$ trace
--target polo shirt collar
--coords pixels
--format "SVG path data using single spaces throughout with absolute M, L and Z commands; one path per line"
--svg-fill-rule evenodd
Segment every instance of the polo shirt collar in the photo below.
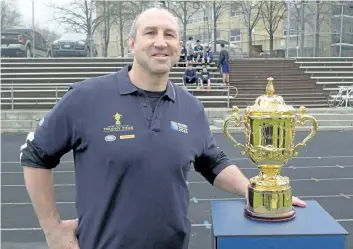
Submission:
M 132 66 L 133 65 L 127 65 L 121 69 L 117 74 L 118 78 L 119 78 L 118 83 L 119 81 L 118 86 L 120 94 L 123 95 L 131 94 L 136 92 L 140 90 L 132 83 L 128 73 Z M 175 90 L 175 86 L 168 80 L 166 92 L 164 96 L 166 96 L 170 99 L 175 102 L 176 96 Z

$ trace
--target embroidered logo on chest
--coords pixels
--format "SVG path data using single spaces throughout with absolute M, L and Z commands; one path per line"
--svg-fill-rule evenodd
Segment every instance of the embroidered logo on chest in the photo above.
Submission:
M 115 124 L 110 126 L 106 127 L 103 128 L 104 132 L 122 131 L 133 131 L 134 129 L 134 127 L 130 125 L 127 125 L 123 124 L 123 115 L 118 112 L 111 116 L 114 118 L 115 122 Z
M 184 124 L 178 123 L 174 121 L 171 121 L 170 124 L 171 129 L 173 130 L 187 134 L 188 132 L 188 126 Z

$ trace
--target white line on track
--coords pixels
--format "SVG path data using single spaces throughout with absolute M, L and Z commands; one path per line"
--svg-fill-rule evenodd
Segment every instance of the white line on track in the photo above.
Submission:
M 18 161 L 5 161 L 1 162 L 1 164 L 20 164 L 20 162 Z M 74 161 L 60 161 L 60 164 L 74 163 Z
M 304 181 L 313 181 L 317 182 L 324 181 L 332 181 L 349 180 L 353 180 L 353 178 L 329 178 L 323 179 L 313 178 L 310 178 L 306 179 L 290 179 L 291 182 Z M 209 182 L 207 181 L 187 181 L 188 185 L 191 184 L 209 184 Z M 7 185 L 1 185 L 1 187 L 25 187 L 25 185 L 23 184 L 11 184 Z M 68 187 L 75 186 L 75 184 L 54 184 L 54 187 Z
M 295 157 L 291 158 L 291 160 L 298 159 L 320 159 L 337 158 L 353 158 L 353 156 L 319 156 L 317 157 Z M 232 158 L 229 160 L 233 161 L 250 160 L 248 157 L 241 157 L 237 158 Z M 2 164 L 6 163 L 9 164 L 18 164 L 21 162 L 17 161 L 3 161 Z M 61 161 L 60 164 L 74 163 L 74 161 Z
M 298 169 L 310 169 L 329 168 L 341 168 L 339 169 L 348 168 L 353 168 L 353 165 L 336 165 L 318 166 L 285 166 L 287 165 L 283 166 L 283 169 L 287 169 L 285 168 L 297 170 Z M 54 170 L 53 172 L 54 174 L 67 173 L 75 173 L 75 171 L 69 170 Z M 6 171 L 4 172 L 0 172 L 2 174 L 23 174 L 23 171 Z M 247 167 L 245 168 L 239 167 L 239 169 L 244 170 L 259 170 L 259 168 L 257 167 Z M 194 171 L 194 169 L 191 170 Z
M 3 231 L 9 231 L 13 232 L 20 231 L 42 231 L 42 229 L 37 227 L 32 227 L 34 228 L 1 228 L 0 230 Z M 211 226 L 213 225 L 210 223 L 195 223 L 190 225 L 193 227 L 205 227 L 209 229 L 210 225 Z M 337 222 L 353 222 L 353 219 L 336 219 Z
M 311 178 L 307 179 L 290 179 L 290 182 L 303 181 L 313 181 L 317 182 L 324 181 L 331 181 L 348 180 L 353 180 L 353 178 L 332 178 L 322 179 L 314 178 Z M 210 183 L 207 181 L 188 181 L 189 184 L 205 184 Z
M 338 168 L 342 169 L 347 168 L 353 168 L 353 165 L 338 165 L 314 166 L 316 165 L 310 166 L 291 166 L 293 165 L 287 166 L 286 165 L 282 167 L 284 168 L 282 169 L 286 169 L 286 168 L 295 170 L 300 169 L 311 169 L 330 168 Z M 74 173 L 76 172 L 73 170 L 54 170 L 53 173 L 55 174 Z M 5 172 L 0 172 L 2 174 L 23 174 L 23 171 L 3 171 Z M 246 167 L 246 168 L 239 167 L 239 169 L 244 170 L 260 170 L 257 167 L 251 168 Z M 191 171 L 195 171 L 195 169 L 191 169 Z
M 353 197 L 353 194 L 347 194 L 339 193 L 341 194 L 333 195 L 326 195 L 306 196 L 298 196 L 296 197 L 304 199 L 321 198 L 347 198 Z M 244 198 L 243 197 L 225 198 L 198 198 L 192 197 L 190 200 L 190 202 L 194 202 L 194 200 L 197 200 L 198 202 L 205 201 L 225 201 L 240 200 L 244 200 Z M 8 202 L 4 203 L 1 203 L 1 205 L 32 205 L 32 203 L 30 202 Z M 75 202 L 56 202 L 57 205 L 71 205 L 75 204 Z

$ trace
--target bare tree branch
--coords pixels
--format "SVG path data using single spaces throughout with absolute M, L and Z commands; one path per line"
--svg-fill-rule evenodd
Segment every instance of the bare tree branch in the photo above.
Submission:
M 262 7 L 260 12 L 260 16 L 264 24 L 265 29 L 270 36 L 270 53 L 272 56 L 273 52 L 273 44 L 274 34 L 277 29 L 280 22 L 284 20 L 285 12 L 286 14 L 285 2 L 281 1 L 265 1 Z
M 1 31 L 8 28 L 12 26 L 20 25 L 21 21 L 22 20 L 20 20 L 22 16 L 20 12 L 16 9 L 16 1 L 14 0 L 1 0 Z
M 213 15 L 214 23 L 213 21 L 214 27 L 213 25 L 214 40 L 218 39 L 217 38 L 217 22 L 224 12 L 225 13 L 226 11 L 230 11 L 229 9 L 229 5 L 228 1 L 217 1 L 215 0 L 210 2 L 211 5 L 213 10 Z M 216 52 L 216 42 L 214 42 L 214 44 L 213 51 Z
M 55 12 L 53 20 L 57 21 L 61 24 L 65 24 L 71 26 L 71 28 L 78 30 L 80 32 L 84 32 L 90 37 L 91 33 L 93 34 L 98 25 L 103 21 L 102 16 L 98 16 L 93 19 L 93 14 L 96 10 L 96 6 L 95 1 L 89 0 L 72 0 L 67 6 L 57 5 L 58 4 L 48 5 L 52 8 L 57 11 Z
M 201 6 L 200 1 L 181 1 L 175 2 L 173 0 L 169 6 L 169 10 L 180 20 L 183 25 L 184 35 L 183 33 L 184 41 L 184 45 L 186 42 L 186 36 L 187 24 L 191 17 L 195 15 L 195 13 L 199 10 Z
M 263 1 L 259 1 L 253 0 L 255 1 L 240 1 L 239 3 L 241 7 L 241 10 L 243 14 L 245 22 L 248 28 L 248 37 L 249 57 L 253 56 L 252 55 L 252 32 L 254 28 L 257 24 L 260 18 L 261 9 L 263 6 L 264 2 Z

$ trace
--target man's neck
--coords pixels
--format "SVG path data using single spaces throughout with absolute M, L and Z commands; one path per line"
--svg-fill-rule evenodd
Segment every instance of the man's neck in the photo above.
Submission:
M 141 89 L 149 91 L 162 91 L 166 90 L 168 79 L 169 74 L 152 74 L 148 72 L 143 68 L 141 67 L 136 63 L 137 64 L 134 64 L 129 72 L 129 75 L 130 79 L 135 86 Z

